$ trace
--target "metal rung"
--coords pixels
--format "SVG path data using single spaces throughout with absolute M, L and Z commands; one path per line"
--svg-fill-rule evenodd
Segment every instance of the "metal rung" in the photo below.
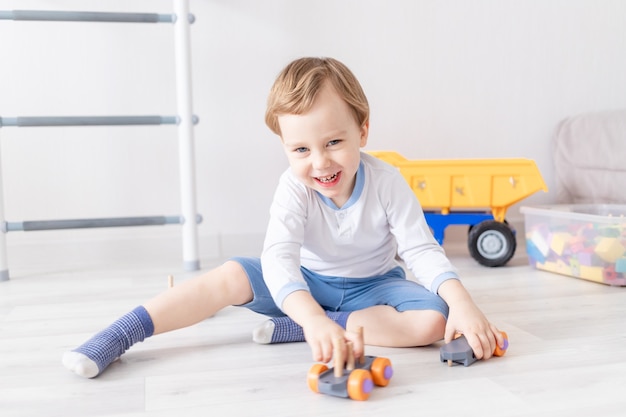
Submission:
M 11 11 L 0 11 L 0 20 L 31 21 L 71 21 L 94 22 L 144 23 L 160 23 L 167 22 L 172 23 L 176 21 L 176 14 L 138 13 L 110 12 L 59 11 L 16 10 Z M 188 17 L 190 23 L 195 22 L 195 17 L 190 13 Z
M 54 230 L 71 229 L 94 228 L 117 227 L 150 226 L 173 224 L 184 224 L 184 218 L 181 216 L 151 216 L 149 217 L 132 217 L 110 218 L 80 219 L 56 220 L 31 221 L 15 222 L 5 222 L 2 228 L 2 232 L 23 231 L 33 231 Z M 202 215 L 196 215 L 196 224 L 202 223 Z
M 7 126 L 30 127 L 80 126 L 97 126 L 148 125 L 179 124 L 181 119 L 177 116 L 48 116 L 40 117 L 16 117 L 12 118 L 4 117 L 0 117 L 0 127 Z M 192 123 L 197 124 L 199 120 L 197 116 L 192 116 Z

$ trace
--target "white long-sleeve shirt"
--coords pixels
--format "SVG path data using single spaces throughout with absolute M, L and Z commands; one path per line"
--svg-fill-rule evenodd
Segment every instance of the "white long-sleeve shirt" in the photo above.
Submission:
M 444 280 L 459 277 L 443 250 L 433 237 L 425 220 L 422 209 L 416 197 L 397 169 L 373 156 L 362 153 L 353 195 L 343 207 L 337 208 L 331 200 L 302 184 L 289 169 L 281 176 L 270 210 L 270 217 L 261 258 L 264 279 L 277 306 L 281 307 L 285 298 L 295 290 L 309 290 L 300 270 L 301 266 L 323 275 L 358 279 L 381 275 L 399 265 L 396 259 L 397 253 L 421 285 L 435 293 Z

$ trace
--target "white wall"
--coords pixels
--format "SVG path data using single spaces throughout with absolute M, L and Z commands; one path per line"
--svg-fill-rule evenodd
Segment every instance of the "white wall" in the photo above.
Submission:
M 347 64 L 360 78 L 372 106 L 370 149 L 395 149 L 410 158 L 521 157 L 536 159 L 549 187 L 554 187 L 550 142 L 555 125 L 562 118 L 583 112 L 626 107 L 626 2 L 619 0 L 330 0 L 190 0 L 196 22 L 192 27 L 194 110 L 201 120 L 196 130 L 198 209 L 205 219 L 200 228 L 204 256 L 216 255 L 219 243 L 240 235 L 262 236 L 274 186 L 286 163 L 278 141 L 263 124 L 265 97 L 276 73 L 291 59 L 306 55 L 334 56 Z M 0 116 L 176 114 L 172 25 L 56 23 L 0 21 Z M 61 128 L 0 128 L 6 216 L 11 221 L 24 220 L 164 214 L 179 213 L 176 128 L 166 127 Z M 170 0 L 68 0 L 62 1 L 0 0 L 0 10 L 18 9 L 171 12 Z M 553 202 L 554 192 L 525 199 L 526 205 Z M 118 234 L 138 233 L 129 229 Z

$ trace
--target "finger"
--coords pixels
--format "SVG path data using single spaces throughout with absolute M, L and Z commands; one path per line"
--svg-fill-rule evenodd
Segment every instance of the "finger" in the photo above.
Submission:
M 320 362 L 325 362 L 327 361 L 323 361 L 323 356 L 322 349 L 319 343 L 313 342 L 309 343 L 311 349 L 313 361 Z
M 322 357 L 322 362 L 327 363 L 332 359 L 333 355 L 333 346 L 331 342 L 330 341 L 326 341 L 321 344 Z
M 333 339 L 333 366 L 336 370 L 338 369 L 342 369 L 346 366 L 347 352 L 346 343 L 343 337 Z M 336 375 L 339 376 L 339 374 Z
M 444 343 L 448 343 L 453 340 L 457 331 L 454 327 L 448 324 L 447 324 L 445 328 L 444 337 Z
M 484 352 L 484 359 L 488 359 L 493 356 L 493 354 L 496 348 L 496 339 L 494 334 L 490 331 L 486 333 L 479 335 L 479 339 L 481 340 Z
M 496 341 L 497 346 L 499 346 L 502 350 L 505 346 L 505 339 L 503 334 L 496 326 L 492 325 L 491 324 L 491 329 L 494 334 Z
M 465 334 L 468 343 L 474 352 L 474 356 L 478 359 L 483 359 L 485 356 L 485 349 L 483 348 L 483 344 L 479 336 L 473 333 L 469 334 Z
M 353 350 L 355 358 L 360 358 L 364 353 L 364 342 L 361 334 L 353 332 L 346 332 L 345 335 L 346 340 L 352 342 Z
M 499 336 L 501 339 L 501 335 L 499 331 L 493 332 L 492 328 L 492 333 L 489 338 L 491 348 L 490 350 L 492 357 L 499 345 L 498 338 Z
M 485 332 L 481 332 L 476 334 L 480 344 L 482 352 L 482 359 L 488 359 L 491 355 L 493 351 L 491 348 L 491 344 L 489 340 L 490 339 Z
M 492 349 L 492 343 L 490 343 L 488 339 L 486 340 L 482 338 L 481 339 L 483 351 L 483 357 L 482 359 L 486 360 L 492 357 L 495 349 L 495 342 L 493 342 L 494 345 Z

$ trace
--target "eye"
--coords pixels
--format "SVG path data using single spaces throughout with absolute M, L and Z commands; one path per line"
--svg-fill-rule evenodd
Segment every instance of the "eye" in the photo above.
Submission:
M 304 153 L 308 151 L 308 148 L 304 147 L 299 147 L 294 149 L 294 152 L 299 153 Z
M 342 141 L 339 139 L 336 139 L 332 140 L 328 142 L 328 146 L 333 146 L 337 145 Z

